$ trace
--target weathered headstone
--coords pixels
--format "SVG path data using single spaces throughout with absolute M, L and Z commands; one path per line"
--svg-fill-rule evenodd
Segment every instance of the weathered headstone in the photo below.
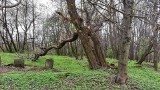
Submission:
M 46 59 L 45 66 L 46 69 L 52 69 L 53 68 L 54 60 L 52 59 Z
M 24 68 L 24 59 L 14 59 L 14 64 L 12 64 L 16 67 L 19 67 Z

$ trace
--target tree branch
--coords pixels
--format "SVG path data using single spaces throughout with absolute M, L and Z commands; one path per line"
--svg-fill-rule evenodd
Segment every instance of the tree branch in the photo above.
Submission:
M 63 47 L 66 43 L 71 42 L 72 42 L 78 39 L 78 33 L 77 32 L 73 33 L 73 35 L 71 38 L 64 40 L 58 45 L 54 45 L 50 47 L 45 48 L 47 47 L 43 48 L 41 48 L 42 52 L 38 53 L 37 52 L 32 60 L 33 61 L 39 60 L 37 59 L 41 56 L 45 56 L 48 52 L 50 50 L 54 48 L 55 49 L 59 49 Z
M 11 8 L 17 6 L 21 3 L 22 0 L 19 0 L 16 4 L 4 6 L 1 4 L 0 5 L 0 10 L 2 10 L 2 8 Z

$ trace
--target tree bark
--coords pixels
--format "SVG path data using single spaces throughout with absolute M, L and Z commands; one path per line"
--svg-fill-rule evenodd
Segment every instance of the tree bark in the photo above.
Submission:
M 148 46 L 145 51 L 140 58 L 137 63 L 138 64 L 142 64 L 143 60 L 144 62 L 146 58 L 150 53 L 151 49 L 152 49 L 153 45 L 152 39 L 151 39 Z
M 155 28 L 156 28 L 153 32 L 154 39 L 153 42 L 154 46 L 153 44 L 154 56 L 153 60 L 154 66 L 154 70 L 157 71 L 158 71 L 158 61 L 159 57 L 158 54 L 159 56 L 158 47 L 158 35 L 160 28 L 160 26 L 157 24 L 158 20 L 158 15 L 156 14 L 158 11 L 158 4 L 159 0 L 155 0 L 154 3 L 154 5 L 153 10 L 155 15 L 152 16 L 153 20 L 153 23 L 155 23 Z
M 131 37 L 131 32 L 132 16 L 131 16 L 133 13 L 133 7 L 134 1 L 132 0 L 123 0 L 124 10 L 125 15 L 124 13 L 123 16 L 122 26 L 121 26 L 122 28 L 120 34 L 121 32 L 121 37 L 120 52 L 118 66 L 118 74 L 117 74 L 115 82 L 120 84 L 122 85 L 126 85 L 126 82 L 128 78 L 128 60 L 129 52 Z
M 95 34 L 95 36 L 93 35 L 92 37 L 93 32 L 94 34 L 95 32 L 94 33 L 91 27 L 90 29 L 90 26 L 84 26 L 84 23 L 82 18 L 80 18 L 76 9 L 75 0 L 66 0 L 67 2 L 68 12 L 70 16 L 71 19 L 67 19 L 72 23 L 73 23 L 78 33 L 80 39 L 84 48 L 89 64 L 90 69 L 97 69 L 101 67 L 109 66 L 106 62 L 104 57 L 104 53 L 101 50 L 101 44 L 98 48 L 96 45 L 96 43 L 100 44 L 99 43 L 98 39 Z M 94 41 L 93 39 L 94 37 Z

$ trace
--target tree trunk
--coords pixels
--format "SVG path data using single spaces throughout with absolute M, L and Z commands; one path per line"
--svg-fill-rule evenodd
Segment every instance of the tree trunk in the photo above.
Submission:
M 127 70 L 128 68 L 128 60 L 129 52 L 131 37 L 131 28 L 132 20 L 132 16 L 129 16 L 133 14 L 133 7 L 134 1 L 132 0 L 123 0 L 124 10 L 123 19 L 122 24 L 121 28 L 122 26 L 122 29 L 120 33 L 121 33 L 121 37 L 120 52 L 118 66 L 118 73 L 116 77 L 116 83 L 118 83 L 122 85 L 126 85 L 126 82 L 128 78 L 128 74 L 127 76 L 128 72 Z
M 7 22 L 5 22 L 4 25 L 3 25 L 6 30 L 6 31 L 8 34 L 10 38 L 12 44 L 15 51 L 16 53 L 18 51 L 16 45 L 12 36 L 10 32 L 9 31 L 7 24 Z M 5 21 L 6 21 L 6 20 L 5 19 Z
M 153 42 L 152 41 L 151 43 L 152 39 L 149 44 L 149 45 L 146 49 L 144 53 L 142 55 L 137 63 L 138 64 L 142 64 L 143 60 L 144 62 L 145 60 L 148 55 L 149 53 L 150 55 L 150 52 L 153 46 Z
M 153 32 L 154 37 L 153 44 L 154 56 L 153 60 L 154 66 L 154 70 L 157 71 L 158 71 L 158 61 L 159 57 L 158 54 L 159 56 L 158 47 L 158 32 L 159 28 L 156 24 L 156 28 Z
M 160 26 L 157 24 L 158 20 L 158 16 L 160 15 L 157 15 L 158 9 L 158 4 L 159 0 L 155 0 L 154 3 L 153 12 L 154 10 L 154 15 L 152 16 L 153 20 L 153 23 L 155 23 L 155 28 L 156 28 L 153 32 L 154 39 L 153 42 L 154 46 L 153 44 L 154 56 L 153 60 L 154 64 L 154 70 L 157 71 L 158 71 L 158 61 L 159 57 L 158 54 L 159 56 L 158 47 L 158 35 L 160 28 Z
M 158 55 L 157 45 L 155 45 L 154 50 L 154 62 L 153 60 L 154 64 L 154 70 L 157 71 L 158 71 L 158 62 L 159 56 L 158 58 L 159 53 Z
M 71 23 L 73 23 L 75 27 L 76 28 L 80 39 L 84 48 L 89 64 L 90 69 L 97 69 L 101 67 L 107 66 L 107 63 L 105 61 L 104 54 L 101 49 L 101 45 L 98 44 L 100 44 L 99 41 L 98 37 L 96 35 L 95 36 L 93 31 L 90 27 L 89 29 L 90 26 L 84 26 L 84 23 L 82 18 L 80 18 L 76 9 L 75 2 L 75 0 L 66 0 L 67 2 L 68 10 L 71 20 L 69 19 Z M 100 46 L 97 46 L 98 45 Z
M 1 37 L 6 49 L 6 51 L 9 51 L 9 48 L 5 39 L 4 34 L 3 36 L 1 30 L 0 33 L 0 37 Z
M 135 59 L 134 56 L 135 58 L 134 53 L 134 35 L 132 35 L 132 37 L 130 45 L 129 55 L 129 59 L 134 60 Z
M 85 34 L 81 33 L 80 32 L 79 37 L 82 41 L 81 41 L 83 45 L 85 51 L 89 64 L 89 68 L 92 69 L 96 69 L 100 68 L 100 64 L 99 66 L 97 60 L 98 62 L 98 56 L 97 56 L 94 48 L 93 43 L 91 39 L 92 38 L 85 38 L 89 36 L 87 35 L 84 33 Z
M 102 43 L 101 45 L 98 35 L 95 33 L 94 32 L 91 36 L 92 42 L 93 40 L 95 50 L 98 60 L 99 61 L 97 61 L 100 66 L 104 66 L 104 67 L 109 64 L 106 64 L 105 57 L 102 47 Z

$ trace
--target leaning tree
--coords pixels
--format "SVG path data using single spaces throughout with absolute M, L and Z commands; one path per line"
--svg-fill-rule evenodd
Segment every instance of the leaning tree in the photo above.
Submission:
M 91 69 L 96 69 L 100 67 L 110 66 L 108 65 L 110 64 L 106 63 L 103 51 L 102 50 L 101 44 L 96 33 L 92 28 L 91 26 L 86 24 L 85 26 L 84 21 L 85 20 L 81 18 L 78 13 L 76 8 L 75 1 L 76 0 L 66 0 L 68 9 L 68 12 L 70 16 L 71 17 L 67 19 L 74 25 L 77 30 L 78 35 L 82 43 L 88 59 L 89 64 Z
M 81 41 L 82 44 L 88 60 L 90 69 L 97 69 L 103 67 L 110 67 L 110 65 L 105 61 L 105 57 L 103 52 L 99 38 L 99 37 L 95 30 L 94 31 L 91 25 L 91 21 L 89 24 L 84 23 L 88 21 L 85 21 L 85 19 L 81 18 L 79 14 L 78 13 L 77 8 L 75 2 L 75 0 L 66 0 L 67 4 L 68 12 L 70 16 L 71 17 L 64 16 L 61 12 L 57 12 L 57 14 L 58 14 L 65 20 L 69 22 L 75 26 L 77 32 L 75 33 L 78 33 L 73 36 L 77 35 Z M 71 38 L 71 39 L 66 40 L 58 45 L 47 48 L 41 48 L 42 50 L 43 51 L 37 54 L 35 54 L 35 58 L 34 56 L 33 61 L 37 60 L 40 56 L 42 56 L 46 55 L 49 50 L 53 48 L 59 48 L 59 45 L 60 47 L 63 42 L 63 46 L 67 41 L 71 42 L 75 40 L 75 38 Z

